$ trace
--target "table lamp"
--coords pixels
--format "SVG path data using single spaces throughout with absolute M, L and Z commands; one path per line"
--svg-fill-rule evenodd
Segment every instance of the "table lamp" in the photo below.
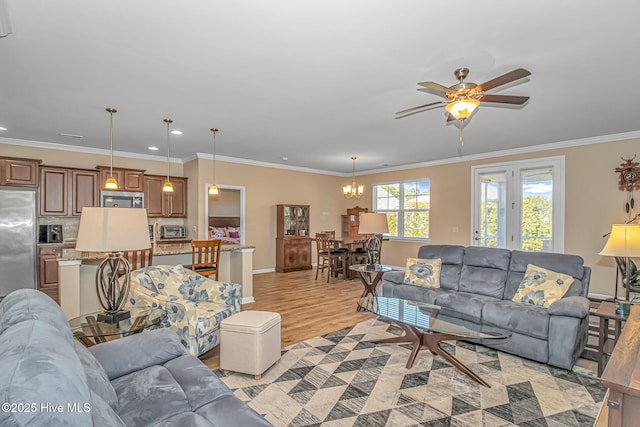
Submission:
M 604 247 L 598 255 L 621 257 L 625 259 L 626 267 L 625 271 L 626 277 L 626 300 L 629 300 L 630 266 L 629 257 L 640 257 L 640 224 L 613 224 L 607 241 Z M 615 292 L 615 299 L 618 299 L 618 284 L 616 279 Z
M 108 256 L 100 263 L 96 273 L 96 289 L 100 305 L 105 311 L 98 316 L 98 320 L 109 323 L 116 323 L 130 317 L 129 311 L 122 310 L 129 292 L 130 280 L 129 276 L 130 266 L 126 258 L 121 256 L 120 251 L 146 249 L 150 247 L 150 242 L 146 209 L 136 208 L 118 208 L 84 207 L 81 215 L 76 246 L 76 251 L 91 252 L 108 252 Z
M 387 217 L 385 213 L 361 213 L 359 219 L 359 225 L 358 234 L 368 234 L 369 236 L 365 246 L 368 256 L 369 265 L 373 265 L 380 262 L 379 256 L 382 243 L 382 233 L 389 233 Z

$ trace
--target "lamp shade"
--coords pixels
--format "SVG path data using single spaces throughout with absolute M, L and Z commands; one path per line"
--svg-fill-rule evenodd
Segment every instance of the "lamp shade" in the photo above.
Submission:
M 362 213 L 359 218 L 359 227 L 358 234 L 383 234 L 389 232 L 387 219 L 387 215 L 383 213 Z
M 625 257 L 640 257 L 640 224 L 613 224 L 609 237 L 604 247 L 598 255 Z
M 76 246 L 76 250 L 88 252 L 117 252 L 129 250 L 139 250 L 151 247 L 146 209 L 134 208 L 118 208 L 84 207 L 81 215 Z
M 480 102 L 473 98 L 466 98 L 446 105 L 445 109 L 457 120 L 466 119 L 470 117 L 475 109 L 479 106 Z

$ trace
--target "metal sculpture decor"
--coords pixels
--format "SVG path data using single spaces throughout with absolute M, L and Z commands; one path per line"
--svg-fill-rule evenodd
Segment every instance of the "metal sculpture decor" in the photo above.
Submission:
M 619 173 L 619 190 L 627 192 L 627 199 L 625 205 L 625 210 L 628 214 L 635 206 L 635 202 L 633 194 L 633 190 L 640 190 L 640 162 L 634 162 L 636 155 L 635 155 L 630 159 L 621 158 L 624 162 L 620 164 L 620 166 L 615 169 L 615 173 Z

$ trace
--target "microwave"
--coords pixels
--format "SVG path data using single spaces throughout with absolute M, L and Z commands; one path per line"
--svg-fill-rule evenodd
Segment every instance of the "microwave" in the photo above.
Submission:
M 181 239 L 186 237 L 186 230 L 184 226 L 170 225 L 160 226 L 160 239 Z
M 144 208 L 144 193 L 138 192 L 128 192 L 106 191 L 101 191 L 100 200 L 100 206 L 103 207 L 137 208 Z

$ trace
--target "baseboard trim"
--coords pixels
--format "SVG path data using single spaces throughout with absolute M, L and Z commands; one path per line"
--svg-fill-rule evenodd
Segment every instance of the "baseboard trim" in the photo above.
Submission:
M 252 273 L 255 274 L 259 274 L 275 272 L 275 268 L 266 268 L 268 269 L 263 269 L 253 270 Z

